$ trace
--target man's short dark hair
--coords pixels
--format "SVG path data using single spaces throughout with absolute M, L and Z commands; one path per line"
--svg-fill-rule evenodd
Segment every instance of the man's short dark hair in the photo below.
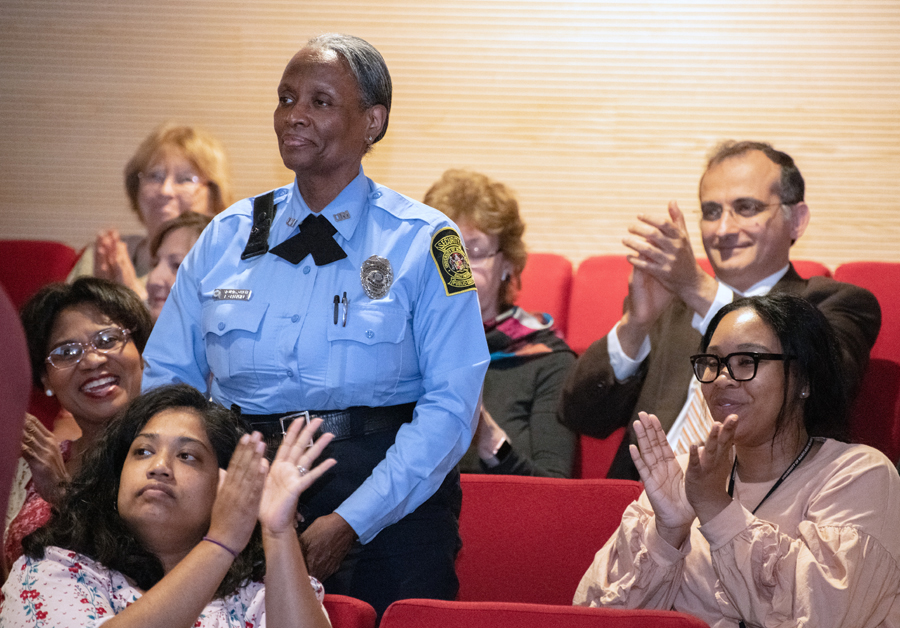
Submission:
M 783 204 L 791 206 L 804 201 L 805 191 L 805 182 L 793 159 L 786 153 L 777 150 L 769 143 L 753 141 L 742 141 L 726 140 L 717 145 L 711 152 L 707 162 L 706 171 L 727 159 L 741 155 L 754 150 L 762 152 L 774 163 L 782 168 L 779 186 L 777 192 Z

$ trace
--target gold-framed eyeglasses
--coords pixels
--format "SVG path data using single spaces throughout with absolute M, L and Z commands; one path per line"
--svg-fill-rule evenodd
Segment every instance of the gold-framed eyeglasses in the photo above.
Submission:
M 44 360 L 56 369 L 65 369 L 73 367 L 79 363 L 90 349 L 102 354 L 121 351 L 128 341 L 131 331 L 118 327 L 113 327 L 96 332 L 87 343 L 71 342 L 55 347 Z
M 733 216 L 739 219 L 749 219 L 754 217 L 761 213 L 770 207 L 777 206 L 790 206 L 794 204 L 780 201 L 772 203 L 765 203 L 759 200 L 752 198 L 739 198 L 729 205 L 730 210 Z M 701 204 L 701 219 L 705 221 L 716 221 L 720 219 L 725 209 L 720 203 L 709 201 Z
M 501 252 L 499 248 L 493 251 L 489 251 L 486 249 L 482 249 L 476 246 L 468 246 L 470 247 L 465 247 L 466 253 L 470 263 L 474 262 L 476 263 L 483 262 L 496 256 Z
M 720 376 L 723 365 L 726 369 L 732 380 L 740 382 L 752 380 L 756 376 L 760 360 L 777 360 L 786 361 L 795 359 L 795 356 L 781 354 L 750 352 L 735 352 L 722 357 L 712 354 L 699 354 L 691 356 L 690 360 L 692 365 L 695 377 L 702 383 L 712 383 Z
M 166 181 L 171 177 L 172 179 L 172 186 L 175 191 L 181 193 L 191 193 L 195 192 L 207 182 L 201 177 L 191 172 L 175 172 L 171 173 L 167 170 L 163 169 L 155 169 L 148 172 L 139 172 L 138 176 L 142 184 L 152 189 L 157 189 L 163 187 Z

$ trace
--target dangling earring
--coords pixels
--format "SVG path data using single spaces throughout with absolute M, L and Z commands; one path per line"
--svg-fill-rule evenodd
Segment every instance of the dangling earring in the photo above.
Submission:
M 505 271 L 504 271 L 501 277 L 501 280 L 504 281 L 508 280 L 510 277 L 509 272 Z
M 53 397 L 54 394 L 52 390 L 48 388 L 47 390 L 46 388 L 45 395 L 48 397 Z

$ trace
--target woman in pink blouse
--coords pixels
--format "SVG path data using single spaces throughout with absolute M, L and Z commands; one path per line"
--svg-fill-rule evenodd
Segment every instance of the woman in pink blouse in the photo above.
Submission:
M 900 517 L 900 477 L 891 462 L 874 448 L 842 442 L 847 430 L 847 407 L 833 331 L 819 311 L 803 299 L 786 293 L 737 300 L 717 313 L 701 343 L 701 354 L 692 357 L 693 369 L 715 422 L 703 446 L 693 445 L 689 454 L 676 459 L 655 416 L 642 413 L 635 427 L 639 446 L 630 450 L 645 486 L 645 493 L 626 510 L 620 528 L 599 552 L 577 589 L 574 604 L 626 608 L 671 609 L 695 615 L 713 626 L 840 626 L 845 628 L 900 625 L 900 537 L 896 527 Z
M 23 541 L 26 554 L 14 564 L 3 590 L 0 624 L 14 626 L 162 626 L 323 627 L 330 625 L 321 603 L 323 591 L 308 575 L 294 526 L 299 495 L 335 462 L 332 458 L 316 466 L 312 464 L 332 437 L 327 434 L 308 447 L 320 421 L 313 421 L 301 431 L 301 421 L 292 423 L 271 466 L 264 459 L 265 446 L 259 434 L 245 435 L 232 413 L 208 401 L 193 388 L 180 384 L 159 388 L 135 400 L 120 420 L 112 424 L 95 450 L 88 456 L 49 525 Z

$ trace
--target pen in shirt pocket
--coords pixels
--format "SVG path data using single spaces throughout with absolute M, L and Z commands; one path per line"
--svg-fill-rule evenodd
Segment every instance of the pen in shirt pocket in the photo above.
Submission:
M 334 307 L 333 314 L 333 324 L 337 326 L 341 310 L 341 304 L 343 308 L 342 326 L 346 327 L 348 313 L 349 303 L 346 292 L 343 292 L 343 296 L 334 295 L 333 300 Z

